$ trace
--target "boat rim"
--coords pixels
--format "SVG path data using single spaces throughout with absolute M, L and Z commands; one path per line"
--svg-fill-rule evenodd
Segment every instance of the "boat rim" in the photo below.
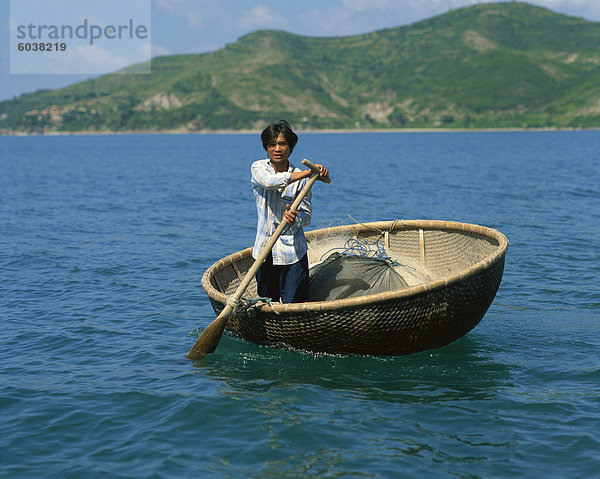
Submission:
M 507 237 L 497 230 L 487 227 L 474 224 L 453 221 L 435 220 L 390 220 L 335 226 L 306 232 L 307 239 L 317 236 L 333 235 L 342 231 L 355 230 L 355 234 L 361 231 L 374 230 L 392 231 L 396 229 L 419 229 L 444 230 L 473 233 L 493 238 L 499 242 L 496 251 L 472 266 L 455 274 L 436 280 L 396 290 L 392 290 L 380 293 L 336 300 L 317 301 L 298 303 L 266 303 L 256 308 L 263 312 L 278 313 L 298 313 L 314 311 L 328 311 L 369 305 L 419 294 L 424 292 L 446 287 L 463 280 L 487 268 L 505 255 L 509 243 Z M 252 247 L 245 249 L 229 255 L 217 261 L 203 273 L 201 285 L 209 297 L 224 304 L 228 302 L 229 296 L 219 291 L 211 285 L 210 278 L 218 271 L 251 255 Z

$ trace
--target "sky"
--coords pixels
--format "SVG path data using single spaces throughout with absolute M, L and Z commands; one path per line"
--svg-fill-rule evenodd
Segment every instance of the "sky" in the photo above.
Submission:
M 465 6 L 491 2 L 484 0 L 261 0 L 0 0 L 0 32 L 2 39 L 0 46 L 0 101 L 43 88 L 55 89 L 96 76 L 98 72 L 84 65 L 91 60 L 111 71 L 121 68 L 128 58 L 143 60 L 151 57 L 174 54 L 201 53 L 216 50 L 246 34 L 261 29 L 275 29 L 308 36 L 344 36 L 363 33 L 385 28 L 407 25 Z M 101 5 L 104 10 L 98 23 L 104 26 L 111 20 L 117 21 L 118 13 L 127 17 L 132 15 L 122 11 L 134 2 L 140 17 L 151 18 L 148 37 L 133 50 L 126 52 L 107 50 L 98 45 L 87 45 L 91 50 L 80 49 L 85 54 L 73 58 L 69 71 L 68 65 L 59 73 L 48 74 L 40 65 L 35 73 L 10 73 L 20 71 L 18 65 L 11 64 L 11 52 L 18 47 L 13 42 L 19 14 L 35 11 L 39 18 L 56 19 L 58 15 L 63 23 L 77 16 L 76 8 L 67 6 L 77 1 L 81 5 Z M 559 13 L 600 22 L 600 0 L 530 0 L 526 3 L 547 8 Z M 38 57 L 52 60 L 50 55 L 39 53 Z M 18 57 L 35 58 L 32 53 Z M 70 53 L 75 53 L 74 48 L 70 48 Z

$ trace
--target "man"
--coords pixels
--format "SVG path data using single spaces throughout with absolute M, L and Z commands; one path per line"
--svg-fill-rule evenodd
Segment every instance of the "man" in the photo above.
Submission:
M 288 224 L 257 273 L 258 295 L 285 303 L 309 301 L 308 246 L 302 229 L 311 222 L 311 193 L 307 193 L 298 210 L 291 210 L 290 206 L 313 172 L 309 169 L 301 170 L 290 163 L 288 159 L 298 140 L 297 136 L 286 121 L 282 120 L 265 128 L 261 135 L 262 144 L 267 152 L 268 158 L 254 162 L 251 168 L 253 189 L 256 202 L 258 217 L 257 233 L 252 256 L 257 258 L 283 218 L 287 219 Z M 321 165 L 316 165 L 320 170 L 319 180 L 329 176 L 329 172 Z

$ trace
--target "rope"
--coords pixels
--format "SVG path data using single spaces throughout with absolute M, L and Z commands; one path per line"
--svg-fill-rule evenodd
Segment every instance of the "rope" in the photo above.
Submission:
M 410 266 L 401 263 L 392 259 L 388 254 L 381 240 L 385 235 L 386 231 L 359 222 L 350 215 L 347 216 L 357 223 L 380 234 L 379 238 L 374 243 L 370 243 L 366 240 L 360 240 L 353 238 L 348 239 L 345 243 L 343 247 L 333 248 L 327 251 L 319 258 L 321 262 L 325 256 L 334 251 L 339 251 L 343 255 L 348 255 L 361 256 L 369 258 L 373 258 L 386 261 L 393 266 L 398 266 L 415 271 L 417 270 Z M 403 220 L 394 220 L 388 229 L 388 232 L 393 231 L 396 225 Z
M 381 239 L 385 235 L 386 231 L 384 231 L 371 225 L 368 225 L 360 222 L 355 219 L 350 215 L 346 215 L 356 223 L 368 229 L 378 232 L 381 236 L 377 239 Z M 388 228 L 387 232 L 390 233 L 395 229 L 397 225 L 403 221 L 404 220 L 394 220 L 390 225 Z
M 401 265 L 392 259 L 387 253 L 383 244 L 380 240 L 376 240 L 375 243 L 370 243 L 365 240 L 360 240 L 353 238 L 349 238 L 342 247 L 333 248 L 327 251 L 321 256 L 320 260 L 323 260 L 323 257 L 334 251 L 338 251 L 343 255 L 356 256 L 360 256 L 382 260 L 387 262 L 392 265 Z
M 268 297 L 262 297 L 250 298 L 244 297 L 239 300 L 241 304 L 235 305 L 235 311 L 238 312 L 243 310 L 247 310 L 258 303 L 263 302 L 269 305 L 272 309 L 275 314 L 279 314 L 279 312 L 275 310 L 272 299 Z
M 356 223 L 368 229 L 379 232 L 381 236 L 379 237 L 383 237 L 385 233 L 384 231 L 371 225 L 367 225 L 358 221 L 351 216 L 352 215 L 347 215 L 348 217 Z

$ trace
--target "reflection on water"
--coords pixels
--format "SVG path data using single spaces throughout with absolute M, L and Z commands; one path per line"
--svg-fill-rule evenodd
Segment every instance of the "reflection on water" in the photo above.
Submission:
M 420 403 L 440 402 L 451 400 L 485 399 L 492 395 L 500 383 L 504 383 L 510 376 L 508 366 L 494 362 L 489 348 L 484 349 L 480 347 L 477 340 L 467 336 L 446 347 L 406 356 L 388 357 L 333 355 L 300 352 L 256 345 L 227 335 L 215 353 L 194 364 L 194 367 L 211 377 L 222 380 L 228 386 L 227 393 L 236 395 L 263 393 L 273 388 L 281 388 L 299 385 L 312 385 L 333 390 L 351 397 L 395 402 Z
M 598 477 L 600 441 L 596 419 L 600 416 L 599 293 L 600 210 L 598 204 L 600 131 L 571 132 L 304 134 L 293 155 L 326 162 L 335 179 L 331 186 L 315 188 L 312 229 L 358 221 L 425 218 L 466 221 L 500 229 L 511 241 L 502 287 L 483 321 L 463 339 L 443 348 L 404 357 L 326 356 L 258 346 L 226 335 L 215 353 L 196 364 L 182 358 L 194 341 L 186 333 L 209 324 L 216 317 L 199 284 L 202 272 L 221 257 L 249 246 L 257 223 L 247 168 L 264 153 L 256 135 L 138 135 L 1 138 L 3 197 L 0 267 L 8 281 L 2 282 L 1 412 L 0 459 L 5 477 L 191 477 L 245 478 L 252 477 Z M 235 225 L 223 212 L 235 208 Z
M 443 473 L 452 475 L 453 464 L 486 464 L 490 457 L 508 457 L 515 448 L 514 435 L 510 429 L 495 428 L 488 433 L 482 430 L 481 415 L 493 418 L 496 413 L 490 407 L 498 401 L 501 389 L 512 381 L 510 368 L 494 359 L 494 347 L 483 343 L 479 337 L 467 336 L 446 347 L 408 356 L 390 357 L 344 356 L 307 353 L 255 345 L 227 335 L 215 353 L 192 365 L 202 379 L 210 378 L 220 384 L 221 403 L 238 404 L 254 414 L 254 420 L 240 427 L 255 427 L 258 422 L 263 432 L 264 447 L 253 450 L 256 467 L 252 473 L 244 471 L 245 477 L 395 477 L 399 470 L 408 475 L 418 474 L 421 461 L 439 464 Z M 232 472 L 225 466 L 217 469 L 219 473 Z

